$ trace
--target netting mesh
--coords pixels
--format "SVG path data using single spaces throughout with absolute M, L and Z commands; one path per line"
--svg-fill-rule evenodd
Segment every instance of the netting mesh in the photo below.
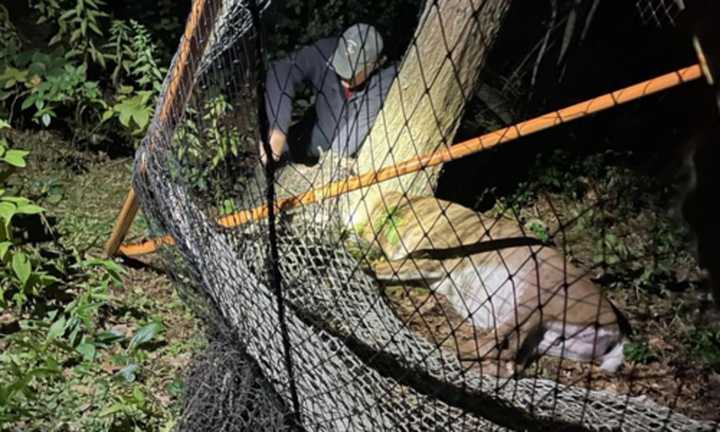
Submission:
M 278 397 L 272 390 L 255 363 L 244 352 L 240 351 L 238 342 L 229 341 L 222 335 L 216 335 L 204 353 L 195 359 L 185 379 L 186 387 L 182 415 L 178 422 L 177 430 L 260 430 L 289 431 L 294 430 L 287 420 L 286 411 Z
M 685 9 L 685 0 L 637 0 L 636 6 L 642 20 L 647 24 L 653 24 L 659 26 L 674 26 L 680 13 Z
M 560 214 L 548 194 L 535 201 L 536 220 L 533 228 L 518 201 L 507 201 L 490 212 L 479 212 L 434 196 L 441 162 L 471 144 L 452 145 L 467 104 L 473 97 L 476 80 L 510 5 L 509 0 L 431 0 L 404 14 L 417 30 L 385 28 L 384 46 L 407 39 L 410 47 L 397 65 L 384 58 L 380 34 L 346 21 L 329 36 L 289 54 L 273 37 L 280 24 L 270 2 L 196 0 L 181 49 L 176 56 L 156 116 L 136 160 L 134 186 L 161 250 L 184 293 L 214 331 L 211 346 L 191 371 L 180 430 L 451 430 L 715 430 L 714 424 L 693 419 L 644 397 L 592 387 L 595 377 L 622 368 L 626 321 L 591 275 L 613 262 L 605 256 L 584 262 L 569 242 L 581 218 L 611 200 L 600 190 L 588 190 L 574 214 Z M 301 83 L 307 82 L 314 119 L 299 119 L 291 101 L 302 98 Z M 529 131 L 515 127 L 473 142 L 480 149 Z M 329 4 L 328 8 L 356 11 L 348 20 L 365 19 L 363 5 Z M 571 378 L 560 376 L 562 363 L 583 364 Z M 572 119 L 557 115 L 543 121 L 550 124 Z M 555 366 L 539 366 L 544 358 L 555 358 Z

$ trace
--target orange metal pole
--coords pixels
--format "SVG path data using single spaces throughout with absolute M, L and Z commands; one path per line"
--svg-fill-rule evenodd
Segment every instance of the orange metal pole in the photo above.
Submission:
M 195 0 L 191 14 L 186 25 L 182 44 L 171 79 L 165 93 L 159 116 L 159 124 L 153 127 L 173 130 L 182 113 L 173 110 L 174 108 L 183 107 L 189 97 L 192 86 L 201 55 L 205 48 L 213 28 L 219 7 L 216 0 Z M 111 257 L 116 255 L 120 244 L 124 239 L 137 213 L 139 206 L 135 192 L 131 187 L 110 237 L 105 246 L 105 254 Z
M 694 65 L 589 100 L 507 127 L 426 155 L 421 156 L 372 172 L 352 177 L 317 188 L 296 196 L 278 200 L 274 203 L 276 211 L 280 212 L 336 196 L 404 175 L 483 151 L 503 143 L 602 111 L 613 107 L 700 78 L 702 73 L 699 65 Z M 240 211 L 218 219 L 216 223 L 227 228 L 233 228 L 249 222 L 267 218 L 269 207 L 265 205 L 249 210 Z M 127 256 L 135 256 L 155 252 L 160 245 L 174 245 L 174 241 L 169 235 L 140 243 L 121 245 L 120 252 Z

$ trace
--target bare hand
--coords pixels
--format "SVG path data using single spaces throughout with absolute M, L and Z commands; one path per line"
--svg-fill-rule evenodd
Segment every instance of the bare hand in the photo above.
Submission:
M 271 129 L 269 136 L 269 142 L 272 153 L 273 159 L 278 162 L 285 149 L 287 139 L 285 133 L 279 129 Z M 264 146 L 261 142 L 260 147 L 260 151 L 259 151 L 261 163 L 265 166 L 267 163 L 267 157 Z

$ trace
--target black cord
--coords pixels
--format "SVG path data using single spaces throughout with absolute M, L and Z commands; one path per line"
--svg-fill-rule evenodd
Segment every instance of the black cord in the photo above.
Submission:
M 285 310 L 279 266 L 279 256 L 277 244 L 277 235 L 275 223 L 275 210 L 273 204 L 275 200 L 274 175 L 276 168 L 276 164 L 270 144 L 267 139 L 267 133 L 269 126 L 264 100 L 265 91 L 264 80 L 266 76 L 262 38 L 263 31 L 256 0 L 249 0 L 248 5 L 253 25 L 256 30 L 256 91 L 258 107 L 258 123 L 260 130 L 260 141 L 267 156 L 266 172 L 268 213 L 268 223 L 270 250 L 270 257 L 268 272 L 271 285 L 276 297 L 279 322 L 279 327 L 281 332 L 284 350 L 284 358 L 288 376 L 289 387 L 293 408 L 293 419 L 297 427 L 301 425 L 301 418 L 300 407 L 294 375 L 290 340 L 285 317 Z

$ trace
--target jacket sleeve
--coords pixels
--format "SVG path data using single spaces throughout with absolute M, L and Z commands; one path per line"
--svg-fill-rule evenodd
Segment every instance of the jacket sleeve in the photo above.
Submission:
M 265 94 L 266 109 L 268 117 L 269 127 L 279 129 L 287 134 L 292 114 L 292 103 L 297 89 L 302 82 L 308 81 L 314 84 L 326 66 L 327 60 L 316 43 L 302 48 L 281 59 L 274 62 L 269 67 L 266 79 Z

